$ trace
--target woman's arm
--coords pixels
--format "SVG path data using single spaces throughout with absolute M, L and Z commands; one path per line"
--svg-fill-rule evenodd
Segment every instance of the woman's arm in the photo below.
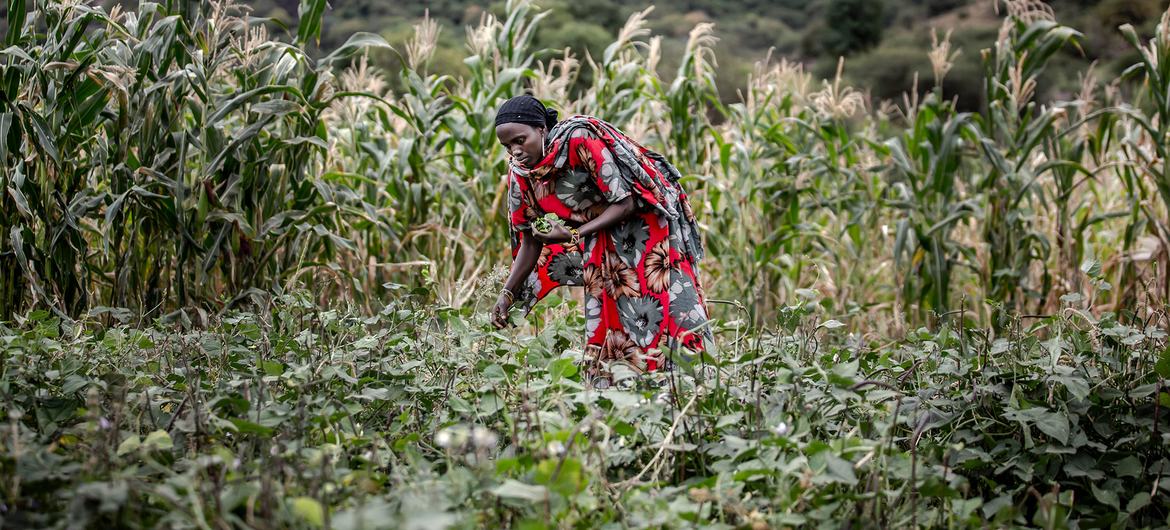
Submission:
M 583 239 L 588 236 L 608 229 L 622 222 L 635 212 L 636 208 L 633 195 L 611 204 L 597 217 L 578 228 L 579 235 Z M 535 233 L 532 237 L 546 244 L 557 244 L 571 241 L 572 235 L 565 227 L 557 225 L 546 234 Z
M 618 202 L 610 204 L 606 210 L 600 215 L 592 220 L 582 225 L 578 230 L 581 238 L 606 230 L 622 222 L 635 212 L 636 208 L 635 206 L 634 197 L 631 195 Z
M 520 247 L 513 262 L 510 274 L 503 286 L 515 294 L 521 285 L 534 269 L 545 243 L 535 238 L 530 230 L 521 231 L 521 240 Z
M 545 244 L 535 238 L 530 231 L 524 229 L 521 233 L 521 243 L 513 262 L 509 276 L 505 282 L 504 287 L 510 294 L 506 294 L 502 290 L 497 299 L 496 305 L 492 308 L 491 318 L 493 325 L 498 328 L 502 328 L 508 324 L 508 312 L 514 301 L 515 294 L 528 276 L 534 269 Z

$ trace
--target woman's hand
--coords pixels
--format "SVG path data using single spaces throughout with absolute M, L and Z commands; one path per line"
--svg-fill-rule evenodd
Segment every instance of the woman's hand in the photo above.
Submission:
M 543 233 L 533 230 L 532 233 L 536 239 L 545 244 L 558 244 L 568 242 L 572 240 L 572 235 L 567 228 L 560 224 L 556 224 L 547 232 Z
M 513 301 L 505 295 L 501 294 L 491 312 L 491 322 L 497 329 L 501 329 L 505 327 L 509 324 L 509 311 Z

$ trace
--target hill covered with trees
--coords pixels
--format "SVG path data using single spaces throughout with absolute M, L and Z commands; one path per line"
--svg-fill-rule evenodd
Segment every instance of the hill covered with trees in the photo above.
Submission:
M 690 31 L 699 23 L 714 23 L 720 99 L 733 102 L 755 63 L 769 56 L 801 62 L 818 77 L 833 77 L 839 56 L 846 57 L 844 72 L 849 82 L 869 92 L 874 101 L 898 98 L 911 86 L 916 71 L 923 80 L 930 77 L 929 53 L 933 29 L 941 40 L 951 30 L 952 50 L 958 50 L 946 87 L 963 107 L 976 108 L 982 96 L 980 50 L 992 45 L 1003 14 L 994 0 L 691 0 L 656 4 L 647 17 L 652 32 L 663 37 L 661 71 L 668 80 L 676 69 Z M 358 30 L 379 33 L 400 50 L 411 34 L 411 26 L 428 14 L 442 27 L 432 68 L 441 73 L 464 73 L 465 27 L 475 25 L 484 14 L 503 14 L 506 2 L 483 3 L 466 0 L 424 1 L 348 0 L 334 3 L 326 14 L 321 49 L 333 49 Z M 1050 3 L 1057 19 L 1085 34 L 1081 48 L 1068 51 L 1051 65 L 1039 88 L 1044 96 L 1072 93 L 1079 84 L 1074 66 L 1085 58 L 1099 61 L 1098 76 L 1113 76 L 1135 59 L 1119 35 L 1116 27 L 1130 22 L 1144 34 L 1150 34 L 1167 0 L 1058 0 Z M 596 58 L 612 42 L 630 15 L 655 4 L 614 0 L 548 0 L 537 3 L 547 14 L 536 37 L 536 45 L 550 50 L 547 57 L 568 46 L 583 60 L 585 52 Z M 260 0 L 251 3 L 256 16 L 271 17 L 292 26 L 297 14 L 298 0 Z M 393 51 L 375 55 L 375 64 L 396 69 L 399 59 Z

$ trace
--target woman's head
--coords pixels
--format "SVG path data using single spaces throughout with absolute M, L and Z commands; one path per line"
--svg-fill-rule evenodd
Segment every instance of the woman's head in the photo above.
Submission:
M 495 121 L 497 137 L 516 163 L 522 166 L 530 166 L 538 162 L 544 155 L 544 142 L 548 131 L 557 123 L 557 112 L 547 108 L 537 99 L 530 94 L 526 94 L 508 99 L 498 110 Z

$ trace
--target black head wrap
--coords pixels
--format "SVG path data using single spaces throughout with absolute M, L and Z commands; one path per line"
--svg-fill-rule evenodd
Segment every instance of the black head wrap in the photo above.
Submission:
M 542 102 L 530 94 L 526 94 L 508 99 L 502 104 L 497 112 L 495 119 L 495 127 L 507 123 L 520 123 L 550 129 L 556 124 L 558 115 L 557 111 L 546 108 Z

